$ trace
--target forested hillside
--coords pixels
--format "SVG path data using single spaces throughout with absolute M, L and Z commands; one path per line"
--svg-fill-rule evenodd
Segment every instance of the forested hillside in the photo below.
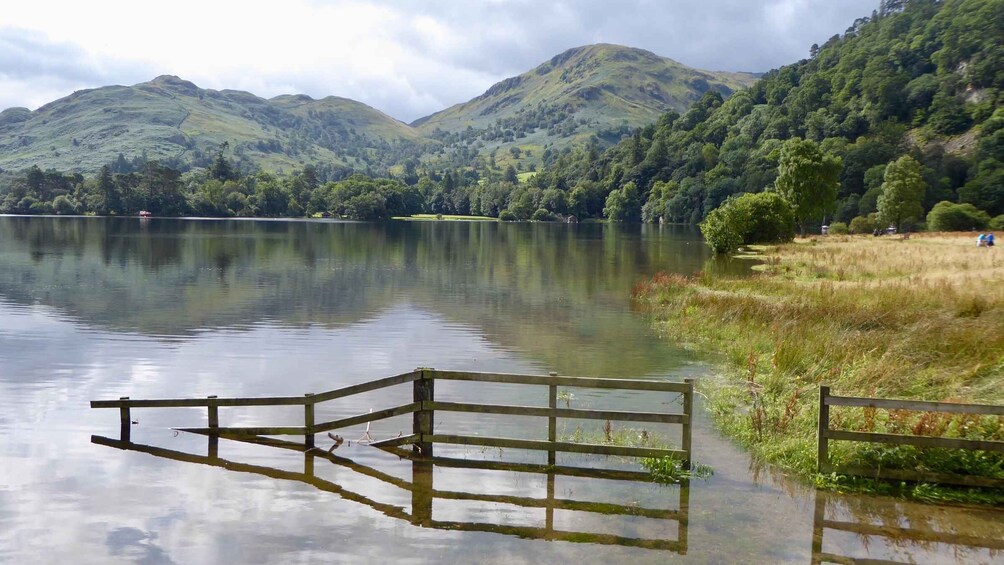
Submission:
M 816 141 L 823 153 L 842 159 L 839 193 L 828 218 L 846 222 L 876 210 L 886 165 L 906 153 L 921 163 L 926 189 L 923 202 L 925 212 L 942 200 L 968 202 L 994 216 L 1004 212 L 1004 112 L 1001 108 L 1001 89 L 1004 84 L 1004 2 L 997 0 L 885 0 L 872 16 L 860 18 L 844 33 L 810 48 L 811 57 L 768 73 L 760 82 L 726 100 L 711 91 L 683 116 L 670 112 L 603 155 L 587 151 L 559 155 L 534 181 L 531 190 L 568 189 L 568 210 L 582 216 L 612 215 L 616 218 L 697 222 L 735 193 L 760 191 L 774 184 L 781 144 L 792 137 Z
M 478 156 L 489 153 L 493 163 L 510 164 L 522 169 L 539 163 L 543 150 L 549 147 L 552 152 L 573 145 L 582 145 L 591 141 L 605 147 L 619 142 L 622 136 L 651 122 L 666 111 L 685 111 L 707 91 L 717 92 L 725 97 L 753 83 L 756 77 L 749 73 L 714 72 L 695 69 L 644 50 L 609 44 L 598 44 L 569 49 L 524 74 L 501 81 L 476 98 L 415 121 L 412 126 L 444 144 L 425 160 L 432 163 L 445 162 L 458 166 L 476 165 Z

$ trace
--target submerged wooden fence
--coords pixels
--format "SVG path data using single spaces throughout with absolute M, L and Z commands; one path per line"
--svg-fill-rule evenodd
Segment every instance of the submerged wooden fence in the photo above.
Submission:
M 387 448 L 412 444 L 418 453 L 432 457 L 434 443 L 548 451 L 548 464 L 555 464 L 555 452 L 568 452 L 637 457 L 678 456 L 688 468 L 691 460 L 691 445 L 694 384 L 691 378 L 682 383 L 643 380 L 546 376 L 449 371 L 420 368 L 407 373 L 317 394 L 307 394 L 301 397 L 224 398 L 215 397 L 180 399 L 129 399 L 91 401 L 91 408 L 118 408 L 120 412 L 120 439 L 129 442 L 131 427 L 131 410 L 136 408 L 207 407 L 208 426 L 180 428 L 185 431 L 220 436 L 264 436 L 303 435 L 305 448 L 313 448 L 315 434 L 408 414 L 413 414 L 412 434 L 372 443 L 373 446 Z M 556 420 L 560 418 L 665 423 L 681 425 L 680 449 L 581 443 L 558 441 Z M 682 396 L 682 411 L 678 413 L 663 413 L 563 408 L 557 407 L 558 387 L 612 389 L 676 393 Z M 436 411 L 539 417 L 548 417 L 547 440 L 536 440 L 436 433 L 434 428 Z M 472 403 L 442 402 L 435 399 L 436 380 L 515 384 L 548 387 L 548 407 Z M 321 403 L 412 382 L 412 403 L 322 423 L 315 422 L 315 406 Z M 262 427 L 236 427 L 220 426 L 220 407 L 285 406 L 303 406 L 304 426 Z
M 936 412 L 959 414 L 988 415 L 1004 416 L 1004 406 L 871 398 L 832 396 L 828 386 L 821 386 L 819 393 L 819 411 L 817 441 L 817 472 L 822 473 L 837 472 L 841 474 L 867 476 L 897 480 L 918 481 L 968 486 L 997 488 L 1004 487 L 1004 480 L 986 477 L 923 472 L 914 470 L 894 470 L 847 467 L 834 468 L 829 462 L 829 440 L 835 440 L 960 449 L 992 451 L 1004 453 L 1004 442 L 999 441 L 851 431 L 830 429 L 830 406 L 858 407 L 878 409 Z
M 299 481 L 369 507 L 390 517 L 407 521 L 417 526 L 454 531 L 492 532 L 532 539 L 635 547 L 686 554 L 688 544 L 689 486 L 685 480 L 680 484 L 678 509 L 649 508 L 639 505 L 627 505 L 557 497 L 555 479 L 564 476 L 624 481 L 651 481 L 651 476 L 645 472 L 475 460 L 418 455 L 400 449 L 392 451 L 411 459 L 411 480 L 322 450 L 308 448 L 300 443 L 238 434 L 224 438 L 265 445 L 275 448 L 303 452 L 303 472 L 219 458 L 216 448 L 217 436 L 210 436 L 209 455 L 201 455 L 96 436 L 90 438 L 93 443 L 115 448 L 145 453 L 160 457 L 223 468 L 229 471 L 251 473 L 279 479 Z M 547 479 L 546 494 L 544 498 L 435 489 L 434 467 L 545 474 Z M 639 538 L 621 535 L 561 530 L 555 527 L 554 515 L 556 511 L 579 512 L 631 518 L 638 517 L 674 522 L 678 525 L 676 539 Z M 436 499 L 477 503 L 495 503 L 511 505 L 527 510 L 542 509 L 544 513 L 543 527 L 484 522 L 436 520 L 433 503 Z M 379 490 L 364 494 L 318 476 L 315 468 L 317 460 L 331 462 L 341 470 L 350 471 L 379 481 Z M 379 501 L 394 487 L 411 493 L 410 507 Z

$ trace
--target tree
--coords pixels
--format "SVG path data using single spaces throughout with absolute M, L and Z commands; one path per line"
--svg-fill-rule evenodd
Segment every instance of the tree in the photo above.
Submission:
M 877 201 L 877 210 L 881 221 L 895 226 L 898 232 L 904 221 L 919 218 L 923 213 L 923 200 L 927 186 L 922 176 L 921 165 L 910 156 L 905 155 L 887 165 L 882 186 L 882 192 Z
M 805 234 L 806 222 L 813 219 L 820 219 L 834 208 L 839 186 L 839 178 L 843 164 L 840 158 L 823 152 L 815 142 L 798 138 L 791 138 L 781 148 L 775 189 L 790 206 L 801 233 Z
M 120 213 L 122 210 L 121 199 L 117 188 L 111 174 L 110 168 L 106 165 L 101 168 L 98 177 L 98 191 L 102 200 L 102 210 L 104 214 Z
M 503 182 L 506 182 L 514 184 L 518 184 L 518 176 L 516 170 L 511 164 L 506 167 L 503 177 Z
M 238 176 L 230 162 L 225 156 L 224 152 L 229 146 L 229 142 L 224 142 L 216 154 L 210 167 L 210 176 L 221 181 L 236 180 Z
M 634 182 L 629 182 L 620 188 L 612 191 L 607 198 L 603 213 L 609 220 L 617 222 L 638 222 L 641 218 L 641 205 L 639 192 Z

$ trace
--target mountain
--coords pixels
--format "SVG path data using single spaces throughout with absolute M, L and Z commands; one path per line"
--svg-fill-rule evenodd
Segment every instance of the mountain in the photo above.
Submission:
M 595 135 L 603 140 L 615 142 L 633 129 L 655 121 L 662 114 L 671 110 L 683 112 L 706 92 L 715 91 L 725 96 L 756 81 L 756 75 L 749 73 L 712 72 L 695 69 L 644 50 L 608 44 L 597 44 L 567 50 L 528 72 L 499 82 L 478 97 L 415 121 L 411 124 L 427 135 L 450 144 L 462 144 L 480 140 L 489 148 L 510 145 L 529 147 L 549 144 L 563 145 Z
M 429 142 L 412 128 L 364 104 L 334 96 L 318 100 L 302 95 L 282 96 L 269 100 L 242 91 L 202 89 L 175 76 L 164 76 L 133 86 L 112 86 L 80 91 L 31 111 L 18 107 L 0 112 L 0 168 L 18 170 L 34 165 L 68 171 L 91 172 L 115 160 L 120 153 L 131 158 L 140 154 L 180 168 L 207 164 L 223 142 L 227 142 L 238 160 L 273 170 L 294 168 L 308 163 L 327 162 L 365 168 L 376 156 L 392 155 L 395 148 L 421 146 Z
M 241 169 L 290 170 L 309 164 L 329 164 L 382 173 L 394 165 L 418 158 L 431 166 L 467 166 L 478 163 L 484 155 L 508 143 L 529 151 L 546 146 L 564 146 L 596 137 L 611 145 L 636 127 L 647 124 L 667 110 L 683 111 L 708 90 L 728 94 L 755 81 L 752 74 L 699 71 L 643 50 L 604 44 L 570 49 L 525 74 L 501 81 L 479 97 L 406 125 L 361 102 L 332 96 L 318 100 L 302 95 L 282 95 L 268 100 L 244 91 L 204 89 L 172 75 L 132 86 L 111 86 L 79 91 L 32 111 L 17 107 L 0 112 L 0 169 L 18 171 L 34 165 L 44 169 L 90 173 L 122 156 L 128 159 L 145 157 L 178 169 L 207 166 L 225 141 Z M 540 162 L 540 151 L 529 160 Z

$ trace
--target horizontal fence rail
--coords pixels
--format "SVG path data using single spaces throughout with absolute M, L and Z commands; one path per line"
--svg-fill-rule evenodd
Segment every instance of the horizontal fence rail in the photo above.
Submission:
M 122 441 L 129 440 L 132 408 L 205 407 L 208 411 L 208 426 L 178 428 L 183 431 L 220 436 L 243 437 L 303 435 L 305 449 L 313 448 L 315 434 L 322 433 L 399 416 L 412 415 L 412 434 L 371 443 L 374 447 L 391 448 L 412 444 L 418 453 L 431 456 L 433 443 L 439 443 L 548 451 L 548 464 L 555 465 L 555 452 L 585 453 L 634 457 L 679 457 L 689 466 L 691 456 L 691 429 L 694 383 L 689 379 L 683 383 L 624 379 L 569 377 L 553 374 L 546 376 L 450 371 L 420 368 L 407 373 L 316 394 L 307 394 L 301 397 L 223 398 L 212 396 L 194 399 L 139 399 L 97 400 L 91 402 L 91 408 L 118 408 L 120 412 Z M 681 426 L 681 448 L 675 449 L 562 442 L 557 441 L 556 422 L 558 418 L 676 424 Z M 557 408 L 558 387 L 606 389 L 676 393 L 682 395 L 682 413 L 665 413 Z M 508 415 L 548 418 L 547 440 L 536 440 L 434 433 L 436 411 Z M 436 380 L 511 384 L 548 387 L 548 407 L 436 401 L 434 392 Z M 385 409 L 320 423 L 315 421 L 316 404 L 412 382 L 413 402 Z M 219 426 L 219 407 L 286 406 L 304 406 L 304 422 L 302 426 L 252 427 Z
M 819 394 L 819 412 L 817 436 L 817 472 L 822 473 L 836 472 L 849 475 L 871 476 L 897 480 L 920 481 L 983 487 L 1004 487 L 1004 480 L 987 477 L 914 471 L 869 469 L 861 467 L 843 467 L 836 469 L 831 465 L 829 457 L 829 441 L 834 440 L 916 446 L 921 447 L 992 451 L 1004 453 L 1004 441 L 985 440 L 853 431 L 830 429 L 829 407 L 834 406 L 944 413 L 1004 416 L 1004 406 L 858 397 L 832 396 L 828 386 L 821 386 Z

